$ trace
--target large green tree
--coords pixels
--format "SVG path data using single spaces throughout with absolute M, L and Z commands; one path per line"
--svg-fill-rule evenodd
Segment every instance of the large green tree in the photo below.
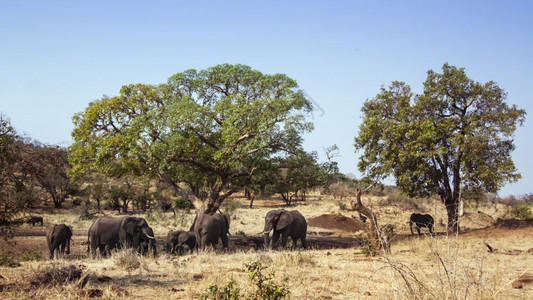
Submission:
M 226 198 L 240 188 L 239 183 L 255 168 L 249 163 L 263 159 L 268 159 L 284 152 L 291 152 L 300 147 L 302 134 L 312 129 L 312 124 L 306 121 L 305 116 L 312 109 L 310 101 L 306 98 L 294 80 L 283 74 L 266 75 L 245 65 L 222 64 L 200 71 L 191 69 L 174 75 L 165 84 L 157 85 L 136 84 L 123 86 L 118 96 L 102 98 L 89 104 L 85 111 L 75 115 L 73 119 L 75 127 L 72 133 L 74 142 L 71 146 L 70 160 L 73 166 L 72 173 L 75 177 L 91 170 L 113 176 L 120 176 L 127 173 L 158 178 L 170 184 L 176 193 L 193 201 L 193 196 L 180 187 L 179 182 L 202 183 L 207 190 L 208 200 L 205 212 L 214 212 Z
M 402 82 L 394 82 L 387 88 L 382 87 L 380 93 L 365 102 L 362 109 L 363 119 L 358 136 L 355 139 L 356 152 L 362 151 L 358 165 L 360 170 L 376 181 L 391 175 L 396 179 L 397 186 L 408 195 L 423 197 L 431 195 L 438 195 L 447 209 L 448 219 L 448 231 L 459 231 L 458 209 L 461 193 L 466 190 L 476 189 L 481 191 L 496 192 L 506 183 L 518 180 L 520 176 L 511 158 L 511 153 L 514 149 L 513 137 L 517 124 L 522 125 L 525 119 L 526 111 L 506 104 L 506 93 L 495 82 L 479 83 L 467 77 L 463 68 L 443 64 L 442 74 L 429 70 L 422 94 L 414 95 L 409 86 Z

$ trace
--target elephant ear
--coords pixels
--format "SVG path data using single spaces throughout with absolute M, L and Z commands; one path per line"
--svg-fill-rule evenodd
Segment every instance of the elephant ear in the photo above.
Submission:
M 128 218 L 124 223 L 122 227 L 128 234 L 133 235 L 134 235 L 136 230 L 137 224 L 136 220 L 133 218 Z
M 283 211 L 282 211 L 280 215 L 279 219 L 276 225 L 276 230 L 280 230 L 293 223 L 293 217 L 289 212 Z

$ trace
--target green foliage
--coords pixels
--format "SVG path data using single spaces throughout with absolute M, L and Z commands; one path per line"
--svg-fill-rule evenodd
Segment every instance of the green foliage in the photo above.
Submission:
M 226 285 L 219 287 L 213 284 L 210 284 L 206 293 L 201 296 L 202 300 L 212 299 L 215 300 L 237 300 L 243 298 L 240 294 L 240 289 L 237 284 L 232 278 Z
M 456 227 L 458 217 L 453 208 L 458 204 L 459 189 L 466 190 L 476 189 L 491 192 L 497 191 L 507 182 L 513 182 L 520 178 L 510 154 L 514 149 L 513 139 L 516 126 L 524 124 L 526 112 L 514 105 L 510 106 L 505 103 L 506 93 L 494 82 L 481 83 L 473 81 L 466 76 L 464 69 L 444 64 L 441 74 L 429 70 L 422 94 L 414 95 L 409 86 L 402 82 L 394 81 L 388 88 L 382 87 L 380 93 L 365 102 L 362 109 L 364 119 L 355 138 L 356 152 L 362 152 L 358 165 L 359 169 L 376 182 L 391 175 L 396 178 L 396 185 L 410 197 L 426 197 L 430 195 L 439 195 L 442 201 L 448 208 L 448 223 Z
M 304 151 L 298 151 L 297 153 L 293 153 L 285 158 L 280 158 L 276 161 L 277 171 L 273 185 L 276 192 L 280 194 L 287 205 L 290 205 L 295 198 L 300 197 L 301 200 L 306 201 L 306 192 L 313 187 L 321 186 L 325 181 L 326 174 L 323 168 L 317 163 L 317 152 L 308 153 Z
M 344 211 L 347 210 L 347 205 L 343 202 L 339 201 L 338 204 L 338 205 L 340 209 L 340 210 Z
M 264 274 L 264 271 L 267 267 L 256 261 L 244 265 L 247 269 L 249 279 L 254 286 L 256 290 L 246 293 L 242 293 L 240 288 L 233 278 L 225 285 L 220 287 L 214 284 L 210 284 L 206 293 L 202 295 L 201 299 L 226 300 L 248 299 L 251 300 L 273 300 L 284 299 L 290 297 L 290 291 L 284 286 L 280 286 L 274 283 L 273 280 L 275 273 Z
M 237 210 L 237 206 L 235 202 L 233 201 L 228 201 L 226 204 L 226 212 L 231 215 Z
M 185 210 L 187 211 L 195 208 L 193 204 L 182 196 L 179 196 L 175 198 L 174 197 L 173 202 L 174 208 L 180 210 Z
M 44 258 L 42 254 L 42 253 L 41 253 L 33 251 L 29 252 L 25 252 L 19 257 L 19 261 L 23 262 L 26 261 L 42 261 Z
M 532 219 L 533 215 L 531 211 L 531 206 L 526 204 L 524 204 L 513 207 L 509 213 L 510 217 L 521 219 Z
M 0 254 L 0 266 L 5 267 L 19 267 L 20 265 L 20 263 L 16 262 L 11 255 L 7 254 Z
M 369 239 L 363 239 L 363 241 L 361 246 L 362 254 L 363 254 L 368 257 L 371 256 L 375 256 L 377 255 L 377 251 L 376 250 L 373 246 Z
M 255 261 L 245 265 L 248 271 L 248 275 L 250 280 L 254 283 L 257 288 L 256 291 L 249 296 L 248 299 L 282 299 L 290 296 L 290 291 L 284 286 L 280 286 L 274 283 L 273 280 L 275 273 L 264 274 L 263 272 L 267 267 L 262 265 L 260 262 Z
M 187 198 L 191 197 L 178 185 L 181 181 L 196 186 L 203 184 L 209 195 L 208 210 L 216 210 L 229 195 L 242 187 L 243 177 L 250 174 L 261 165 L 261 161 L 268 160 L 285 152 L 301 148 L 302 134 L 312 130 L 312 124 L 305 120 L 305 115 L 312 110 L 311 104 L 294 80 L 283 74 L 266 75 L 245 65 L 222 64 L 200 71 L 191 69 L 171 76 L 165 84 L 155 85 L 135 84 L 123 86 L 118 96 L 106 97 L 93 102 L 82 112 L 73 116 L 74 128 L 72 134 L 74 141 L 70 148 L 71 176 L 78 177 L 87 172 L 94 171 L 113 176 L 128 174 L 162 179 L 173 186 L 175 192 Z

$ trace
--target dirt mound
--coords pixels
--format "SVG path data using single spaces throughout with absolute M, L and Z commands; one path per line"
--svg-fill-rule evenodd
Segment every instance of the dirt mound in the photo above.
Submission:
M 496 222 L 493 226 L 495 227 L 493 228 L 499 228 L 516 229 L 520 228 L 533 227 L 533 219 L 517 220 L 519 219 L 502 219 L 498 218 Z
M 313 227 L 317 227 L 329 229 L 335 229 L 350 232 L 356 232 L 362 229 L 358 222 L 352 218 L 339 214 L 324 214 L 317 217 L 311 218 L 308 221 L 308 226 Z

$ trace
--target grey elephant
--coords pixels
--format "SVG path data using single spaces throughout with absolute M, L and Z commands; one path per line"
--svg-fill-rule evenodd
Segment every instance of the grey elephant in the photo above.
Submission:
M 167 235 L 165 249 L 167 253 L 175 253 L 182 254 L 184 250 L 184 246 L 187 246 L 192 253 L 197 247 L 196 237 L 194 232 L 190 231 L 176 230 L 178 231 L 169 231 Z
M 115 217 L 104 216 L 96 219 L 89 229 L 88 234 L 88 253 L 94 258 L 97 248 L 102 256 L 109 255 L 111 250 L 117 248 L 134 248 L 140 253 L 146 254 L 150 248 L 156 256 L 156 241 L 152 230 L 144 218 L 127 216 L 115 218 Z
M 58 225 L 54 225 L 48 228 L 47 227 L 46 236 L 47 242 L 50 253 L 50 259 L 54 259 L 54 252 L 59 256 L 63 256 L 65 254 L 70 254 L 70 243 L 72 235 L 72 229 L 68 226 L 64 224 L 60 224 Z
M 200 249 L 204 249 L 210 245 L 214 248 L 218 243 L 221 238 L 224 249 L 228 247 L 228 239 L 230 220 L 229 215 L 225 213 L 205 214 L 201 213 L 197 214 L 189 231 L 193 231 L 195 234 L 198 246 Z
M 424 227 L 428 228 L 430 234 L 434 233 L 433 232 L 434 221 L 433 217 L 429 214 L 422 214 L 414 213 L 410 216 L 409 225 L 411 234 L 414 234 L 413 229 L 413 224 L 416 229 L 419 235 L 421 234 L 420 227 Z
M 293 241 L 293 248 L 295 248 L 298 240 L 300 240 L 303 248 L 307 248 L 306 240 L 307 228 L 307 223 L 303 215 L 297 211 L 289 211 L 282 209 L 269 211 L 265 217 L 264 236 L 264 247 L 267 249 L 275 246 L 281 234 L 281 246 L 285 247 L 289 237 L 291 237 Z M 270 231 L 273 231 L 272 240 L 270 240 Z

